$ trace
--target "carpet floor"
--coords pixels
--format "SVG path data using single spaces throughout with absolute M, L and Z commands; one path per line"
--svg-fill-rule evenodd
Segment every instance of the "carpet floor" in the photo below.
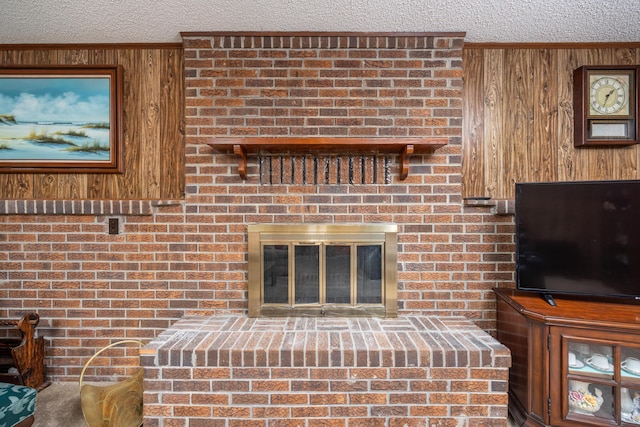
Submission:
M 53 383 L 39 392 L 36 401 L 35 421 L 32 427 L 86 427 L 80 404 L 79 384 L 75 382 L 65 382 L 63 383 Z

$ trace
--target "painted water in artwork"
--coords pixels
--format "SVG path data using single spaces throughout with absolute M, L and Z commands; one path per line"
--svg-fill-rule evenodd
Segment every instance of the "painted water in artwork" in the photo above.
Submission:
M 109 161 L 111 148 L 110 141 L 110 79 L 106 77 L 10 77 L 0 76 L 0 161 L 39 161 L 44 162 Z

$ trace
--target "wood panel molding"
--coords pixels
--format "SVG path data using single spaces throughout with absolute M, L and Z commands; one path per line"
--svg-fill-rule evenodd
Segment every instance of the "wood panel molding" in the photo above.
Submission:
M 0 44 L 0 51 L 17 51 L 40 50 L 104 50 L 102 49 L 117 50 L 146 49 L 182 49 L 182 42 L 177 43 L 136 43 L 86 44 L 4 44 Z
M 463 49 L 478 49 L 482 50 L 487 49 L 615 49 L 630 49 L 628 48 L 635 49 L 640 48 L 640 42 L 594 42 L 588 43 L 566 42 L 542 43 L 533 42 L 521 43 L 482 43 L 466 42 Z

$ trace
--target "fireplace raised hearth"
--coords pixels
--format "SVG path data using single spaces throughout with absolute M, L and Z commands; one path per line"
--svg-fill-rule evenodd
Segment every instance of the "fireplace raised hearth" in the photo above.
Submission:
M 249 318 L 245 316 L 193 316 L 183 318 L 149 344 L 141 353 L 141 362 L 145 369 L 145 426 L 204 426 L 307 427 L 329 426 L 396 427 L 459 426 L 506 426 L 508 369 L 511 361 L 509 350 L 467 319 L 408 316 L 393 318 Z

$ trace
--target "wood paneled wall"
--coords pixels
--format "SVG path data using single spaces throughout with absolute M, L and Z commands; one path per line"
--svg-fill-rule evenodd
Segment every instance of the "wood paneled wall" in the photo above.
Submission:
M 0 65 L 99 64 L 122 64 L 124 68 L 124 107 L 123 116 L 124 138 L 124 172 L 120 174 L 52 174 L 42 173 L 0 174 L 0 199 L 174 199 L 184 197 L 184 118 L 183 52 L 181 44 L 165 45 L 0 45 Z
M 573 91 L 572 76 L 573 70 L 583 65 L 640 64 L 640 43 L 620 45 L 595 44 L 589 45 L 519 45 L 511 46 L 465 44 L 464 55 L 463 197 L 489 197 L 497 199 L 513 199 L 515 182 L 617 179 L 638 179 L 639 146 L 611 148 L 605 147 L 573 148 Z

